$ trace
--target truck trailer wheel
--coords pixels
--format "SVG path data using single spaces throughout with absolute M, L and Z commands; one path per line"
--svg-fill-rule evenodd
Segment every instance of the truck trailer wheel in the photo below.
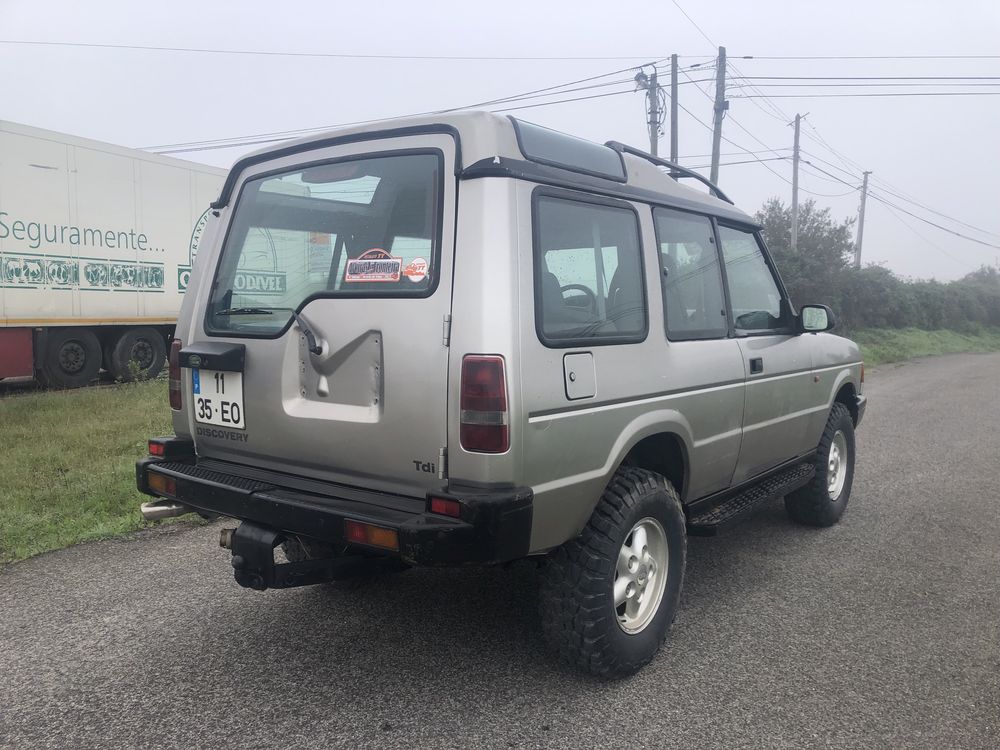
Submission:
M 826 528 L 838 522 L 846 509 L 851 492 L 853 482 L 855 451 L 854 427 L 850 412 L 842 403 L 835 402 L 832 408 L 813 462 L 816 472 L 812 482 L 786 497 L 784 502 L 789 518 L 801 524 Z
M 88 329 L 82 328 L 52 329 L 48 333 L 44 352 L 41 357 L 41 366 L 38 373 L 39 379 L 47 386 L 61 388 L 73 388 L 87 385 L 97 377 L 102 364 L 102 351 L 100 343 L 96 335 Z
M 162 369 L 166 356 L 166 348 L 163 336 L 153 328 L 145 327 L 126 330 L 115 343 L 112 349 L 110 359 L 110 371 L 115 379 L 124 381 L 152 379 L 156 377 Z
M 673 621 L 680 596 L 686 557 L 685 516 L 675 489 L 663 476 L 641 469 L 622 466 L 612 480 L 583 532 L 551 554 L 542 577 L 540 606 L 544 636 L 563 662 L 604 679 L 630 676 L 651 660 L 659 649 Z

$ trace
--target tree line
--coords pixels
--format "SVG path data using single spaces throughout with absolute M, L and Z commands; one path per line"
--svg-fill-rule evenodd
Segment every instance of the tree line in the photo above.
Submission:
M 985 326 L 1000 326 L 1000 273 L 997 268 L 984 266 L 959 280 L 945 283 L 932 280 L 911 280 L 902 278 L 886 268 L 876 265 L 853 269 L 853 218 L 838 223 L 832 219 L 828 208 L 818 208 L 812 198 L 799 207 L 798 251 L 792 252 L 790 244 L 791 210 L 777 198 L 770 198 L 754 217 L 763 227 L 763 235 L 794 303 L 819 303 L 829 305 L 837 315 L 839 328 L 850 330 L 865 328 L 918 328 L 927 330 L 950 329 L 962 332 L 974 332 Z

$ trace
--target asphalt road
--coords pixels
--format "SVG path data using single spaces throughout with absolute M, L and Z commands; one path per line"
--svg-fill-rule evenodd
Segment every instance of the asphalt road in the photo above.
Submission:
M 559 668 L 544 650 L 535 613 L 536 571 L 527 565 L 509 570 L 412 571 L 355 592 L 322 587 L 260 593 L 241 590 L 231 578 L 227 552 L 217 547 L 218 526 L 180 527 L 69 549 L 15 565 L 0 573 L 0 748 L 441 747 L 998 748 L 1000 742 L 1000 354 L 927 358 L 869 377 L 870 409 L 861 430 L 854 495 L 842 524 L 826 531 L 796 527 L 786 520 L 780 500 L 762 507 L 743 525 L 716 539 L 690 539 L 688 570 L 678 620 L 664 650 L 641 674 L 623 682 L 601 683 Z

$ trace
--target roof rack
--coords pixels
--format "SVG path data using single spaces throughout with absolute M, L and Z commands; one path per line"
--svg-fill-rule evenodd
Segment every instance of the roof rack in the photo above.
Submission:
M 714 196 L 734 206 L 736 204 L 716 185 L 702 175 L 692 170 L 634 147 L 615 141 L 608 141 L 604 145 L 620 153 L 627 153 L 644 159 L 655 165 L 670 168 L 670 176 L 676 180 L 680 178 L 692 178 L 706 185 Z

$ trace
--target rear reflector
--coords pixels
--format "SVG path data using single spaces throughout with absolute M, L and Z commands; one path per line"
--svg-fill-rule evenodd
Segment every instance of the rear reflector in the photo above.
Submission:
M 168 364 L 169 362 L 168 386 L 170 407 L 174 410 L 180 410 L 182 406 L 181 373 L 180 362 L 180 351 L 182 347 L 182 342 L 177 339 L 172 339 L 170 346 Z
M 176 479 L 152 472 L 147 472 L 147 484 L 150 490 L 161 495 L 176 496 Z
M 386 549 L 394 551 L 399 551 L 398 535 L 396 530 L 351 520 L 344 520 L 344 534 L 347 541 Z
M 430 512 L 437 514 L 444 515 L 456 518 L 459 518 L 461 513 L 461 506 L 459 502 L 449 499 L 432 497 L 430 500 Z
M 509 445 L 508 402 L 503 358 L 499 356 L 477 355 L 468 355 L 463 358 L 461 384 L 460 442 L 466 451 L 489 453 L 502 453 L 508 451 Z

